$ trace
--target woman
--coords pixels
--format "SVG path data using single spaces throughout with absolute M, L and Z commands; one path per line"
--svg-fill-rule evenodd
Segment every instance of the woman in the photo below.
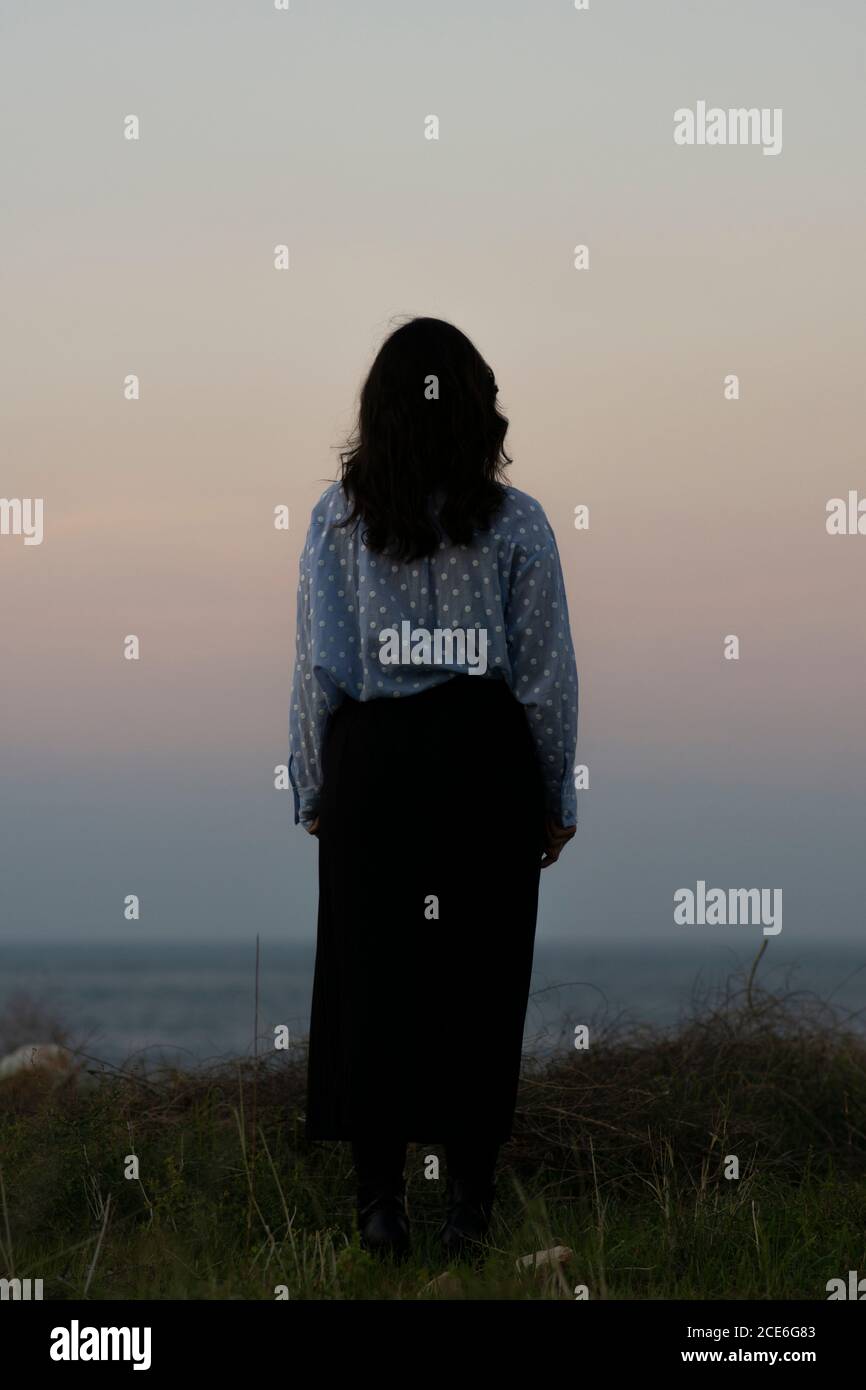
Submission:
M 484 1238 L 489 1226 L 499 1145 L 511 1136 L 532 963 L 540 869 L 554 864 L 577 823 L 573 773 L 577 719 L 577 676 L 557 544 L 540 503 L 504 483 L 506 419 L 497 409 L 495 376 L 468 339 L 445 321 L 417 317 L 394 331 L 379 350 L 362 391 L 357 431 L 341 456 L 342 480 L 326 489 L 313 511 L 301 559 L 290 743 L 296 821 L 319 839 L 319 917 L 309 1045 L 306 1136 L 313 1140 L 351 1140 L 357 1180 L 358 1223 L 365 1248 L 400 1256 L 409 1249 L 404 1172 L 407 1142 L 444 1143 L 448 1170 L 447 1216 L 439 1234 L 448 1255 Z

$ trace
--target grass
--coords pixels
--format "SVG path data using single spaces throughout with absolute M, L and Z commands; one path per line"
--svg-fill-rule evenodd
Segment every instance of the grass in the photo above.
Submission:
M 866 1269 L 866 1038 L 809 995 L 767 993 L 755 984 L 754 969 L 748 980 L 730 982 L 722 998 L 701 1004 L 674 1030 L 604 1022 L 591 1031 L 591 1047 L 525 1065 L 512 1141 L 502 1152 L 491 1246 L 478 1265 L 444 1265 L 435 1243 L 446 1183 L 424 1178 L 424 1156 L 442 1153 L 437 1145 L 412 1145 L 406 1174 L 415 1252 L 401 1267 L 381 1263 L 360 1250 L 354 1224 L 354 1189 L 348 1145 L 307 1145 L 303 1137 L 305 1058 L 296 1052 L 191 1071 L 124 1069 L 87 1088 L 33 1074 L 0 1082 L 0 1264 L 7 1277 L 43 1278 L 46 1299 L 273 1299 L 281 1285 L 292 1299 L 405 1299 L 409 1298 L 572 1299 L 579 1284 L 595 1299 L 823 1299 L 827 1280 Z M 517 1272 L 517 1257 L 560 1244 L 574 1253 L 562 1269 Z M 21 1019 L 0 1029 L 0 1045 L 9 1048 L 24 1040 Z M 447 1290 L 428 1287 L 448 1267 L 455 1279 Z M 739 1159 L 739 1178 L 724 1176 L 728 1154 Z M 125 1177 L 133 1153 L 139 1160 L 138 1178 Z

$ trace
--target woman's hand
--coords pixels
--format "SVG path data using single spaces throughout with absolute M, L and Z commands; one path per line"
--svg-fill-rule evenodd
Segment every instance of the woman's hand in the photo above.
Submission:
M 309 834 L 314 836 L 318 836 L 319 826 L 319 817 L 317 816 L 306 828 Z
M 563 827 L 558 824 L 552 815 L 545 816 L 543 856 L 540 869 L 545 869 L 556 862 L 564 846 L 572 839 L 576 832 L 576 826 Z

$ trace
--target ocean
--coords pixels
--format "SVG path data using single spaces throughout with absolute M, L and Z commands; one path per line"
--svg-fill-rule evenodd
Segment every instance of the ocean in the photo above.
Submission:
M 252 1055 L 255 1026 L 255 941 L 224 943 L 120 942 L 0 943 L 0 1041 L 10 1035 L 3 1013 L 27 1007 L 37 1011 L 29 1031 L 39 1032 L 38 1017 L 61 1020 L 84 1053 L 117 1065 L 137 1056 L 152 1066 L 166 1061 L 192 1064 Z M 730 977 L 749 968 L 755 952 L 706 939 L 699 943 L 675 939 L 657 945 L 581 941 L 538 942 L 525 1034 L 526 1050 L 541 1055 L 572 1046 L 575 1025 L 636 1021 L 672 1027 L 703 999 L 716 997 Z M 816 996 L 827 999 L 861 1030 L 866 1009 L 866 947 L 822 944 L 803 948 L 772 938 L 757 973 L 757 982 L 775 990 L 794 991 L 794 1006 L 805 1009 Z M 307 1035 L 314 960 L 314 946 L 264 940 L 261 946 L 259 997 L 259 1053 L 273 1045 L 274 1026 L 286 1024 L 295 1043 Z M 454 1026 L 444 998 L 440 1017 L 429 1020 L 431 1028 Z M 45 1042 L 45 1036 L 18 1037 L 18 1042 Z

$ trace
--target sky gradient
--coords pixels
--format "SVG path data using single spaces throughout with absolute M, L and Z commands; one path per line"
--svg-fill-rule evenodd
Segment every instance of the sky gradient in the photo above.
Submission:
M 584 14 L 568 3 L 302 3 L 277 13 L 269 3 L 0 3 L 2 497 L 44 497 L 43 545 L 0 535 L 2 676 L 1 933 L 9 937 L 310 938 L 314 929 L 315 843 L 292 825 L 292 793 L 273 791 L 273 766 L 285 762 L 298 558 L 311 506 L 334 472 L 365 371 L 393 316 L 421 312 L 455 321 L 497 370 L 514 483 L 540 499 L 559 538 L 581 681 L 579 760 L 591 769 L 576 840 L 544 878 L 539 929 L 547 938 L 675 940 L 713 930 L 761 945 L 760 927 L 675 928 L 672 895 L 682 885 L 783 888 L 785 940 L 860 939 L 864 848 L 864 536 L 828 537 L 826 501 L 866 487 L 862 428 L 866 207 L 863 157 L 866 20 L 860 3 L 594 1 Z M 784 110 L 784 148 L 774 159 L 753 147 L 677 147 L 673 112 L 699 101 Z M 141 922 L 122 920 L 127 893 L 141 895 Z M 127 633 L 140 636 L 141 661 L 122 659 Z M 141 400 L 123 399 L 126 374 L 140 375 Z M 723 638 L 739 635 L 741 660 L 723 660 Z M 140 116 L 141 140 L 122 138 L 127 114 Z M 290 270 L 273 269 L 275 244 L 289 245 Z M 272 527 L 277 504 L 291 507 L 289 532 Z M 589 271 L 572 268 L 576 244 L 590 247 Z M 740 400 L 724 400 L 726 374 L 739 374 Z M 590 530 L 573 529 L 576 505 L 590 507 Z M 423 138 L 428 114 L 440 117 L 439 141 Z

